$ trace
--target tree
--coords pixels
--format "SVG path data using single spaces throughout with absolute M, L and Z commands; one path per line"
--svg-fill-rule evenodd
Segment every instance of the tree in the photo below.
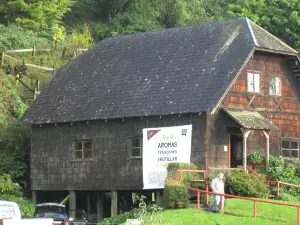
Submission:
M 296 48 L 300 49 L 300 0 L 227 0 L 227 8 L 226 12 L 224 16 L 228 18 L 247 17 L 273 34 L 278 37 L 284 40 L 287 44 L 291 45 Z
M 26 27 L 35 29 L 46 28 L 51 28 L 51 27 L 61 23 L 61 20 L 64 14 L 69 11 L 71 6 L 74 2 L 71 0 L 34 0 L 30 1 L 24 0 L 13 0 L 9 1 L 5 0 L 0 0 L 0 16 L 1 22 L 5 24 L 11 22 L 13 23 L 16 22 Z

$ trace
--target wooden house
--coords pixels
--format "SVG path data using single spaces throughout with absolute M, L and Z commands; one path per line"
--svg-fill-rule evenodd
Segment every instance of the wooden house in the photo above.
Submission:
M 162 127 L 193 124 L 191 162 L 208 167 L 231 167 L 246 166 L 246 153 L 257 151 L 278 155 L 291 159 L 299 159 L 300 117 L 299 92 L 300 71 L 299 58 L 296 51 L 271 34 L 248 19 L 238 19 L 122 36 L 105 39 L 61 69 L 50 83 L 47 89 L 41 93 L 22 118 L 22 122 L 32 125 L 31 177 L 31 188 L 38 197 L 43 193 L 71 192 L 72 209 L 80 193 L 100 193 L 112 190 L 112 213 L 116 213 L 116 204 L 123 191 L 135 191 L 142 190 L 142 128 Z M 101 198 L 97 198 L 98 214 L 102 209 Z M 88 209 L 91 200 L 87 197 Z

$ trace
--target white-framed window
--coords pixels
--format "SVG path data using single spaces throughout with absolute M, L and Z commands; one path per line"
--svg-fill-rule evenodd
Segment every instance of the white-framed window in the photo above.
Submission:
M 139 137 L 131 137 L 129 141 L 131 142 L 129 142 L 130 152 L 130 157 L 133 158 L 141 158 L 142 156 L 142 139 Z
M 73 159 L 77 160 L 84 159 L 92 159 L 93 157 L 93 140 L 76 140 L 75 142 L 74 140 L 73 155 Z
M 270 95 L 281 95 L 281 79 L 278 77 L 270 77 L 269 87 L 269 91 Z
M 299 157 L 299 144 L 298 140 L 288 139 L 282 139 L 281 142 L 281 153 L 282 157 L 293 159 L 298 159 Z
M 247 78 L 247 88 L 248 92 L 252 92 L 259 93 L 260 91 L 260 75 L 259 73 L 249 72 L 248 71 Z

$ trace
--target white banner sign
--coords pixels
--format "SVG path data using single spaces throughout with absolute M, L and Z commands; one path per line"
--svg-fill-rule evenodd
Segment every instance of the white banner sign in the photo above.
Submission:
M 151 128 L 143 129 L 143 179 L 144 189 L 159 189 L 164 188 L 165 183 L 165 179 L 167 176 L 167 168 L 168 163 L 175 162 L 185 162 L 189 163 L 191 156 L 191 145 L 192 125 L 187 125 L 183 126 L 167 127 L 155 128 Z

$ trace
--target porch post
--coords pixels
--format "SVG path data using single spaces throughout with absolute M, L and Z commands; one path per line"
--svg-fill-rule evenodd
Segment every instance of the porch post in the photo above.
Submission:
M 247 170 L 247 138 L 251 131 L 251 130 L 241 128 L 241 132 L 243 133 L 243 168 L 246 173 Z
M 267 173 L 269 165 L 269 154 L 270 156 L 269 149 L 269 142 L 270 142 L 269 138 L 271 131 L 272 130 L 268 131 L 270 130 L 265 131 L 267 130 L 263 130 L 263 132 L 266 138 L 266 173 Z

